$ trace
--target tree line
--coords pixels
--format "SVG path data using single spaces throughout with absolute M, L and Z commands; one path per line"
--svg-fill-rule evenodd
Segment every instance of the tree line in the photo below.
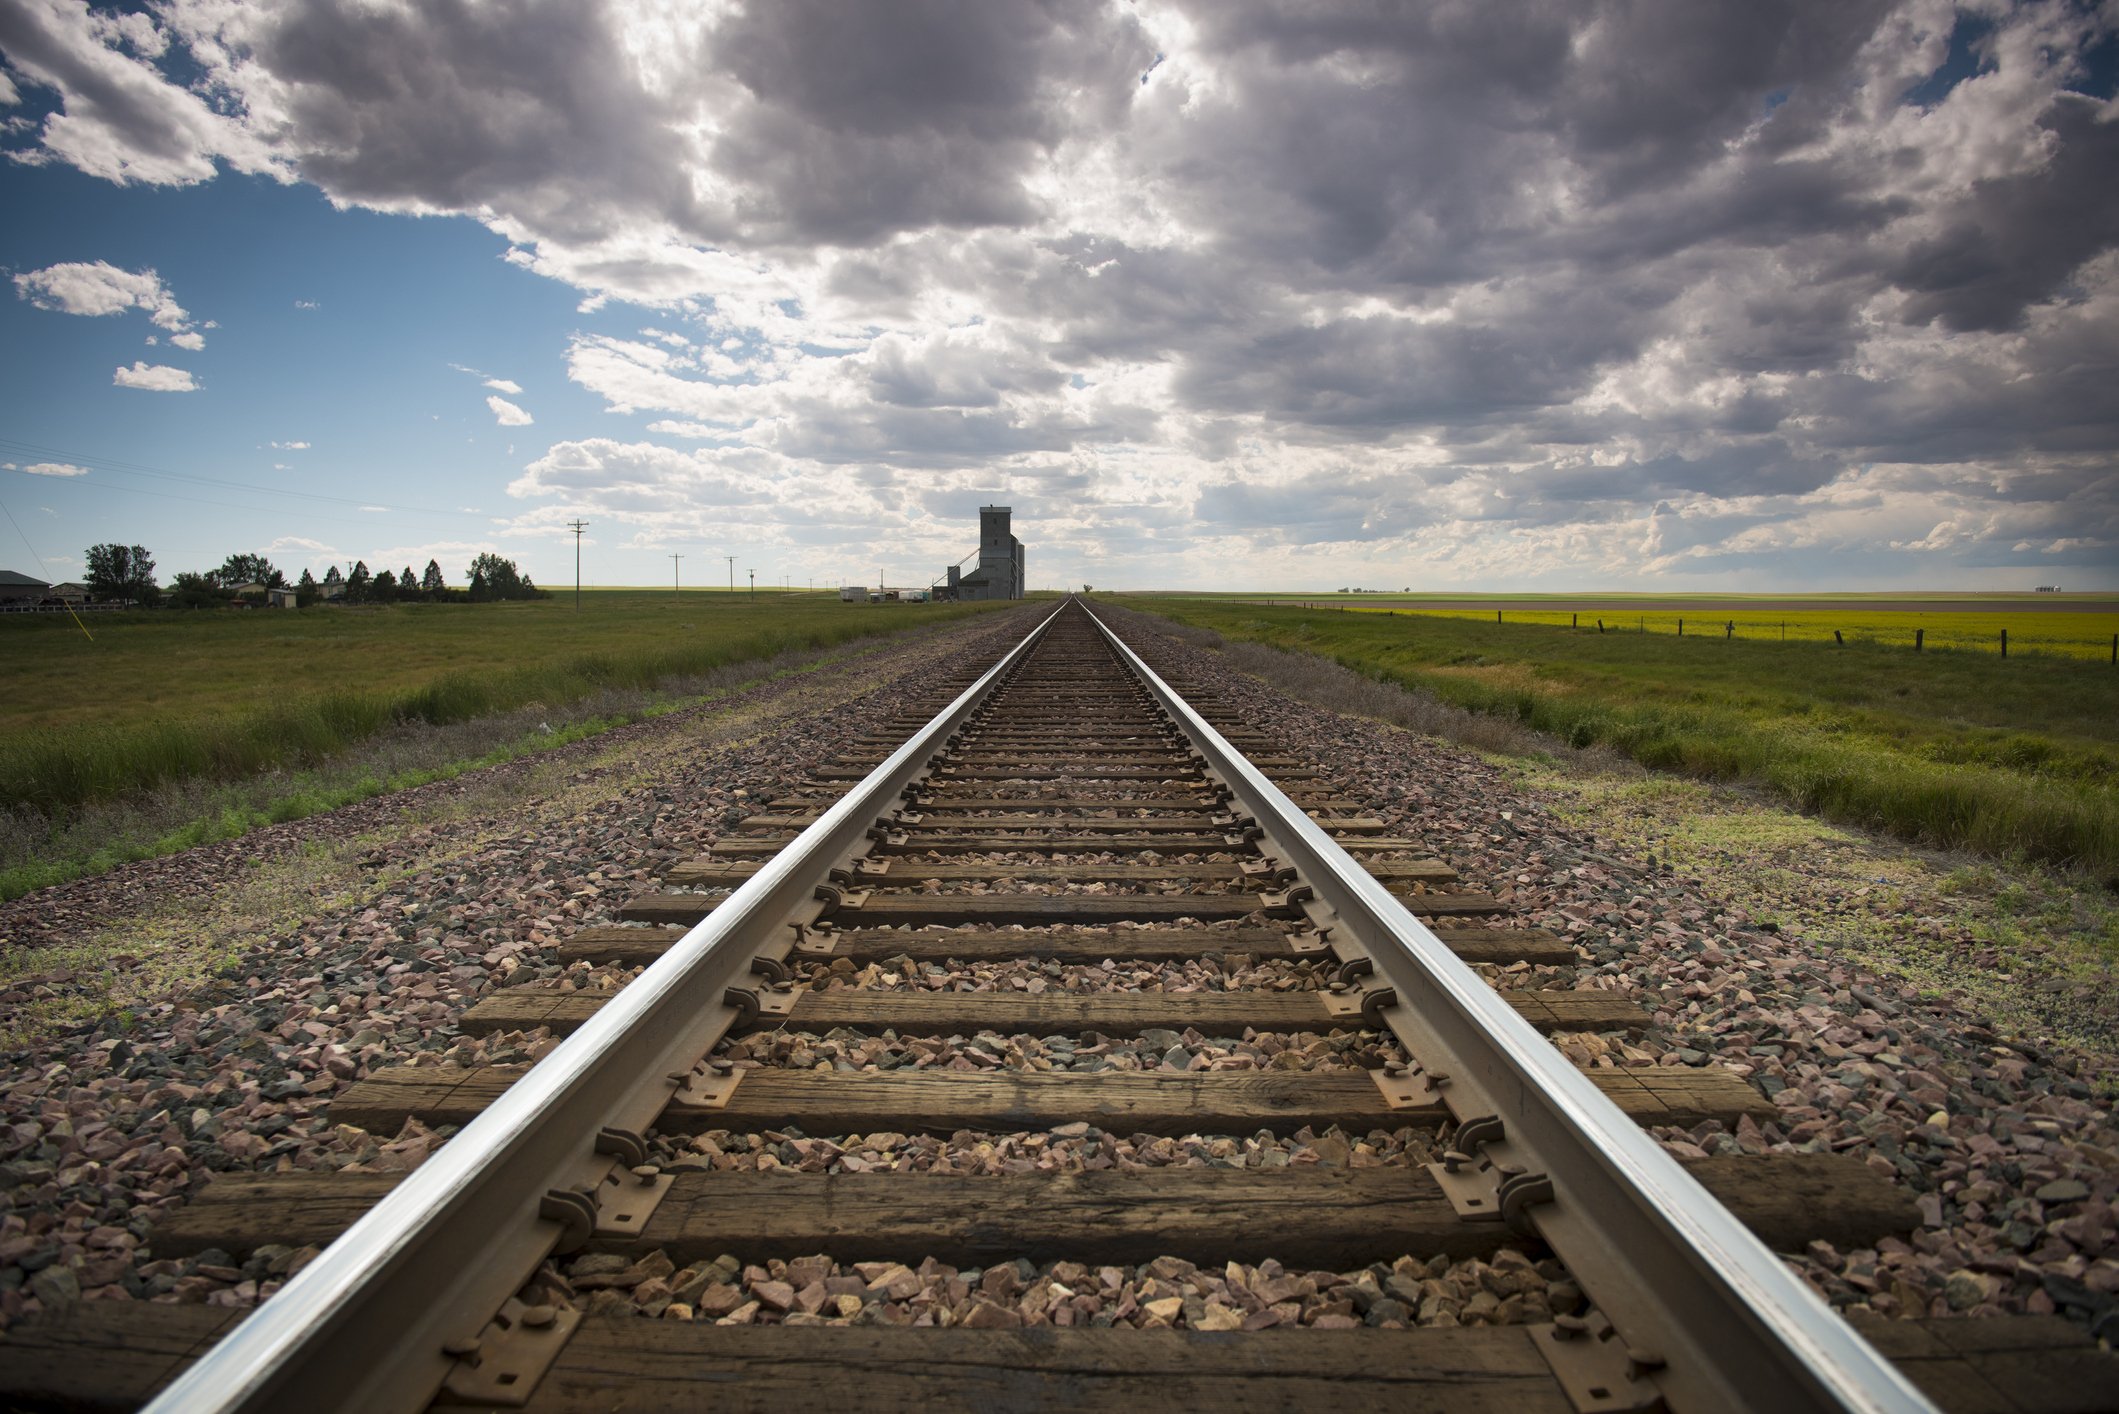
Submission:
M 468 588 L 452 588 L 434 558 L 417 575 L 411 566 L 373 573 L 359 560 L 349 574 L 332 565 L 320 583 L 306 567 L 293 584 L 263 554 L 233 553 L 216 570 L 177 573 L 168 589 L 158 583 L 153 555 L 143 546 L 108 543 L 92 546 L 86 551 L 87 571 L 84 582 L 93 600 L 127 601 L 148 607 L 215 608 L 235 602 L 246 585 L 269 590 L 294 589 L 298 607 L 321 602 L 380 604 L 403 602 L 481 602 L 549 597 L 513 561 L 491 553 L 481 553 L 465 572 Z

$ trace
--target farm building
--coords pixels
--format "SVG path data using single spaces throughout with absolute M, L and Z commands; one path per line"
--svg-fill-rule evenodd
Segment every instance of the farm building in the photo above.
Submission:
M 90 597 L 89 592 L 84 585 L 74 582 L 66 582 L 50 586 L 47 592 L 47 599 L 71 606 L 78 606 L 86 603 Z
M 977 568 L 964 574 L 956 564 L 946 570 L 946 584 L 935 591 L 936 599 L 975 600 L 1022 599 L 1025 593 L 1025 558 L 1022 544 L 1010 531 L 1012 508 L 1004 506 L 984 506 L 980 512 L 981 534 Z
M 46 597 L 51 587 L 47 582 L 9 570 L 0 570 L 0 603 L 11 604 L 36 604 Z

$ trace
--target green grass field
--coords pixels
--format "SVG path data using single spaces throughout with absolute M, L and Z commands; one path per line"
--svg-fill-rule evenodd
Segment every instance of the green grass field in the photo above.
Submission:
M 2110 661 L 2119 627 L 2119 612 L 2043 612 L 2025 609 L 1937 612 L 1867 605 L 1825 610 L 1756 608 L 1726 601 L 1707 601 L 1685 610 L 1675 609 L 1660 601 L 1654 609 L 1601 606 L 1587 610 L 1510 607 L 1497 610 L 1349 604 L 1349 612 L 1445 617 L 1508 624 L 1597 632 L 1599 622 L 1611 633 L 1637 633 L 1798 643 L 1836 643 L 1840 638 L 1912 651 L 1917 640 L 1925 651 L 1953 651 L 2001 654 L 2001 634 L 2006 631 L 2010 654 L 2033 653 Z
M 93 642 L 65 615 L 0 616 L 0 804 L 48 813 L 170 781 L 236 776 L 319 760 L 396 722 L 460 722 L 537 703 L 559 706 L 605 688 L 650 688 L 659 682 L 794 650 L 815 649 L 987 611 L 997 605 L 840 604 L 835 595 L 591 590 L 577 613 L 570 594 L 534 602 L 97 615 L 85 621 Z
M 1188 596 L 1139 596 L 1121 602 L 1223 634 L 1331 658 L 1370 677 L 1425 692 L 1467 709 L 1512 719 L 1578 747 L 1609 746 L 1653 767 L 1755 785 L 1834 820 L 1888 830 L 1907 839 L 2080 868 L 2119 887 L 2119 673 L 2106 663 L 2055 656 L 1932 651 L 1850 637 L 1848 645 L 1760 637 L 1608 633 L 1456 615 L 1357 612 Z

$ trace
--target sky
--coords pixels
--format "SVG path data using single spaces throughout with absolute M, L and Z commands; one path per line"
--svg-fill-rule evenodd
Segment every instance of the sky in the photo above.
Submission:
M 261 551 L 284 570 L 440 565 L 459 584 L 477 553 L 503 553 L 548 587 L 572 583 L 577 539 L 586 584 L 928 583 L 976 548 L 978 507 L 1011 504 L 1033 587 L 1789 590 L 2119 588 L 2119 3 L 1808 3 L 1166 0 L 777 0 L 743 7 L 674 0 L 184 0 L 98 9 L 70 0 L 0 0 L 0 503 L 0 568 L 75 579 L 91 543 L 144 544 L 163 577 Z

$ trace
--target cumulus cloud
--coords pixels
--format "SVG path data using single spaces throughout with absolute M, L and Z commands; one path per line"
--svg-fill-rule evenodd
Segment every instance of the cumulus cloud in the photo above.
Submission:
M 683 522 L 687 495 L 735 496 L 791 546 L 885 534 L 939 553 L 969 497 L 1007 494 L 1060 556 L 1154 564 L 1199 582 L 1327 569 L 1402 584 L 1408 562 L 1446 578 L 1851 571 L 1868 576 L 2118 560 L 2119 208 L 2109 6 L 2004 0 L 1970 14 L 1930 0 L 1713 7 L 1594 2 L 1522 11 L 1457 0 L 1410 8 L 1224 0 L 1052 7 L 1037 0 L 885 0 L 851 9 L 814 0 L 716 10 L 632 4 L 360 7 L 337 0 L 173 0 L 122 20 L 58 0 L 0 10 L 0 51 L 55 107 L 12 154 L 121 181 L 198 182 L 222 166 L 311 183 L 341 205 L 474 216 L 507 240 L 510 262 L 578 289 L 584 310 L 631 300 L 655 315 L 574 335 L 564 351 L 571 380 L 667 441 L 567 441 L 525 467 L 509 534 L 544 535 L 570 512 L 635 518 L 646 536 Z M 468 369 L 501 426 L 527 425 L 519 383 Z M 131 290 L 82 282 L 84 300 Z
M 526 426 L 532 424 L 533 418 L 529 413 L 519 406 L 496 395 L 489 395 L 485 403 L 494 415 L 499 426 Z
M 285 450 L 292 451 L 309 449 L 311 445 L 307 440 L 296 440 L 280 441 L 276 440 L 269 443 L 270 447 L 277 450 Z
M 19 467 L 9 464 L 9 469 L 18 470 L 29 475 L 62 478 L 73 478 L 89 475 L 88 468 L 66 463 L 41 462 Z
M 176 300 L 154 270 L 128 271 L 103 261 L 61 263 L 12 277 L 19 298 L 28 300 L 37 308 L 97 318 L 137 308 L 146 311 L 153 326 L 170 332 L 170 343 L 193 351 L 204 346 L 203 336 L 194 331 L 191 316 Z
M 129 366 L 121 366 L 114 371 L 113 380 L 115 386 L 162 392 L 195 392 L 199 386 L 190 371 L 166 365 L 153 365 L 140 360 Z

